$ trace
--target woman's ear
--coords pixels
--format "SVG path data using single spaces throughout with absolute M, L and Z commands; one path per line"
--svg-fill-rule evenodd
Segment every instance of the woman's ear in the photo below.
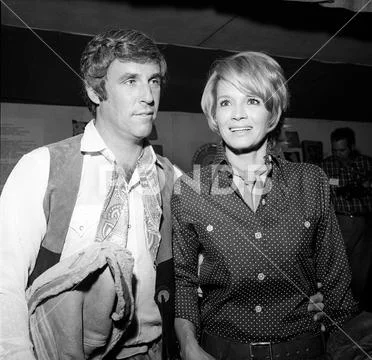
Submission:
M 211 120 L 213 124 L 214 125 L 213 130 L 216 134 L 220 135 L 219 125 L 217 121 L 216 120 L 215 115 L 212 120 Z
M 277 126 L 279 122 L 282 112 L 282 111 L 283 110 L 279 109 L 278 113 L 273 117 L 270 119 L 269 124 L 268 131 L 270 132 L 274 130 Z
M 100 99 L 99 97 L 92 87 L 88 86 L 86 86 L 86 88 L 87 94 L 89 98 L 94 104 L 99 105 L 100 103 Z

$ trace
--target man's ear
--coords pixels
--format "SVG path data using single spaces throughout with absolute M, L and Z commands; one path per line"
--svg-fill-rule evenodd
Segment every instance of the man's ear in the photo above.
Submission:
M 94 104 L 99 105 L 100 103 L 100 99 L 96 92 L 94 91 L 92 87 L 88 86 L 86 86 L 86 90 L 89 98 Z

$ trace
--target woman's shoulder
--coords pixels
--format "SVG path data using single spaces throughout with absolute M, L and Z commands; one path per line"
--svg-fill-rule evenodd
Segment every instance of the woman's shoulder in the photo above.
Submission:
M 324 171 L 319 165 L 311 163 L 301 162 L 293 162 L 282 159 L 280 159 L 281 163 L 282 166 L 285 172 L 294 176 L 300 177 L 315 178 L 327 178 L 327 176 Z
M 202 166 L 195 164 L 192 169 L 188 171 L 183 173 L 177 180 L 175 184 L 175 192 L 180 191 L 182 188 L 183 191 L 187 190 L 187 192 L 191 191 L 195 192 L 200 195 L 205 192 L 208 192 L 212 183 L 214 173 L 216 169 L 213 165 Z

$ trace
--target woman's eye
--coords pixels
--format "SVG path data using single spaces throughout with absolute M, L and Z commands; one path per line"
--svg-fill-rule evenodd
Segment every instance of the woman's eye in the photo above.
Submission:
M 256 105 L 260 103 L 259 99 L 255 98 L 248 98 L 247 103 L 251 105 Z
M 227 106 L 231 103 L 227 100 L 222 100 L 221 102 L 220 100 L 220 106 L 222 107 Z

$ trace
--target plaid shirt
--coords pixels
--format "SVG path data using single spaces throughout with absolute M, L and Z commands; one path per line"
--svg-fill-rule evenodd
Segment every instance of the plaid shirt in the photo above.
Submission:
M 371 187 L 363 187 L 362 184 L 367 181 L 371 184 L 372 176 L 372 158 L 364 155 L 356 154 L 353 158 L 349 166 L 345 166 L 340 160 L 333 156 L 328 157 L 322 162 L 321 166 L 328 176 L 331 188 L 331 196 L 335 209 L 336 213 L 352 215 L 357 215 L 366 214 L 372 212 L 372 191 Z

